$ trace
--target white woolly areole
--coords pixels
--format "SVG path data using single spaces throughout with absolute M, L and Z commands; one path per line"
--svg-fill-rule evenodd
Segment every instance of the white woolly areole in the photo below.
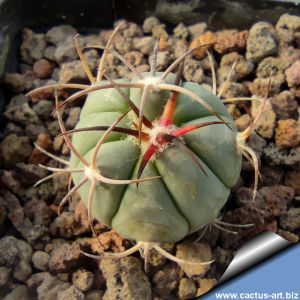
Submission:
M 159 86 L 162 82 L 160 78 L 161 77 L 148 77 L 143 79 L 137 82 L 142 83 L 146 86 L 149 86 L 150 88 L 150 90 L 154 91 L 158 91 L 160 90 Z
M 96 179 L 97 179 L 98 176 L 100 172 L 97 170 L 95 170 L 90 167 L 85 167 L 84 170 L 85 176 L 89 178 L 88 179 L 92 181 Z

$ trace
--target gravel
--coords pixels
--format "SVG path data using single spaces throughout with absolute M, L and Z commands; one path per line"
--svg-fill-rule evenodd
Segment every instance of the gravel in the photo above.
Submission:
M 300 232 L 299 202 L 300 188 L 300 138 L 299 134 L 300 64 L 300 17 L 283 14 L 275 25 L 259 21 L 246 31 L 222 30 L 213 33 L 205 22 L 188 26 L 183 23 L 177 24 L 172 31 L 155 17 L 147 18 L 141 26 L 130 22 L 124 25 L 114 42 L 114 49 L 141 72 L 149 71 L 155 39 L 160 38 L 157 66 L 158 70 L 164 70 L 190 47 L 206 43 L 213 43 L 186 58 L 183 73 L 183 79 L 194 81 L 209 89 L 212 84 L 211 66 L 205 50 L 212 52 L 217 76 L 218 92 L 228 78 L 232 66 L 236 61 L 236 67 L 223 94 L 223 98 L 238 97 L 249 97 L 262 98 L 268 93 L 263 113 L 247 143 L 260 156 L 262 180 L 253 203 L 253 170 L 250 163 L 244 162 L 242 174 L 232 192 L 223 221 L 237 224 L 255 224 L 251 227 L 237 230 L 238 235 L 210 228 L 198 243 L 191 244 L 201 233 L 196 233 L 177 244 L 163 245 L 164 249 L 179 258 L 204 262 L 216 259 L 212 265 L 188 265 L 180 267 L 154 251 L 150 252 L 148 274 L 143 269 L 143 261 L 138 255 L 116 260 L 102 260 L 98 262 L 82 255 L 81 251 L 93 252 L 97 256 L 102 250 L 118 252 L 128 249 L 131 244 L 113 231 L 95 221 L 95 230 L 103 246 L 99 245 L 97 238 L 91 234 L 86 210 L 78 195 L 74 195 L 71 203 L 63 208 L 61 215 L 57 215 L 58 204 L 67 192 L 68 176 L 59 176 L 36 187 L 31 186 L 49 173 L 38 164 L 46 164 L 52 167 L 62 167 L 33 146 L 34 142 L 55 155 L 68 159 L 69 151 L 62 137 L 56 137 L 60 132 L 58 121 L 51 114 L 54 108 L 53 90 L 47 89 L 28 98 L 24 95 L 34 88 L 60 82 L 89 84 L 74 46 L 74 36 L 78 33 L 77 29 L 69 25 L 56 26 L 43 33 L 37 33 L 26 27 L 22 32 L 19 71 L 6 73 L 2 85 L 11 97 L 4 111 L 5 127 L 1 133 L 0 144 L 0 286 L 6 291 L 5 300 L 107 299 L 187 299 L 204 294 L 212 288 L 223 274 L 238 248 L 252 237 L 266 230 L 271 230 L 294 243 L 299 242 Z M 232 102 L 226 106 L 239 130 L 244 130 L 258 114 L 262 104 L 257 101 Z M 107 59 L 106 72 L 112 79 L 127 76 L 132 79 L 135 75 L 109 52 Z M 77 38 L 82 47 L 97 44 L 104 47 L 110 36 L 112 30 L 103 30 Z M 71 129 L 78 123 L 82 102 L 78 101 L 65 109 L 62 115 L 66 128 Z M 91 49 L 83 51 L 93 74 L 97 72 L 101 51 Z M 72 94 L 74 90 L 58 90 L 59 99 L 63 100 Z M 268 91 L 270 74 L 271 83 Z

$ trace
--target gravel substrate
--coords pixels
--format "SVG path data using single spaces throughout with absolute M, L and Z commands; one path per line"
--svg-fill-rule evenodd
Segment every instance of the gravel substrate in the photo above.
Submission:
M 146 19 L 142 26 L 129 22 L 114 41 L 114 48 L 139 71 L 148 71 L 155 38 L 160 38 L 157 66 L 158 71 L 164 70 L 189 47 L 211 42 L 219 90 L 224 85 L 233 64 L 237 62 L 223 97 L 264 97 L 271 74 L 272 79 L 269 91 L 269 98 L 257 127 L 247 142 L 261 159 L 261 179 L 254 203 L 252 197 L 254 174 L 251 163 L 244 161 L 240 178 L 234 188 L 224 211 L 223 220 L 234 224 L 255 224 L 247 229 L 234 229 L 238 234 L 221 231 L 214 227 L 210 228 L 198 243 L 192 243 L 201 232 L 188 237 L 179 243 L 165 245 L 166 249 L 178 257 L 198 261 L 216 260 L 209 266 L 186 266 L 181 268 L 155 252 L 151 253 L 149 273 L 144 272 L 142 258 L 137 254 L 118 260 L 106 260 L 98 261 L 82 256 L 80 249 L 97 254 L 103 250 L 91 233 L 86 210 L 77 194 L 64 209 L 61 215 L 57 215 L 58 204 L 67 192 L 68 176 L 62 175 L 33 188 L 33 183 L 49 174 L 37 164 L 57 165 L 56 161 L 50 159 L 34 147 L 34 143 L 54 154 L 68 159 L 69 151 L 62 137 L 55 138 L 60 132 L 57 120 L 50 115 L 55 105 L 52 90 L 45 90 L 29 99 L 24 95 L 32 89 L 58 82 L 71 83 L 84 83 L 88 82 L 75 48 L 73 37 L 79 32 L 75 28 L 65 25 L 52 28 L 45 33 L 37 33 L 27 28 L 23 30 L 18 73 L 7 73 L 1 83 L 12 97 L 4 112 L 6 124 L 1 133 L 0 152 L 0 299 L 11 300 L 115 299 L 129 300 L 140 299 L 189 299 L 206 292 L 214 286 L 230 262 L 235 252 L 250 238 L 266 230 L 274 231 L 292 242 L 298 242 L 300 233 L 300 140 L 299 101 L 300 95 L 300 17 L 284 14 L 275 25 L 265 22 L 256 22 L 248 31 L 229 30 L 211 32 L 204 22 L 187 27 L 181 23 L 171 32 L 157 19 L 153 17 Z M 205 51 L 201 49 L 186 59 L 182 78 L 210 87 L 212 83 L 210 63 Z M 240 131 L 246 128 L 258 113 L 261 104 L 257 102 L 235 102 L 226 106 Z M 95 229 L 106 250 L 117 252 L 130 248 L 131 242 L 122 239 L 116 232 L 94 221 Z M 111 78 L 134 77 L 132 73 L 112 55 L 108 54 L 106 72 Z M 113 30 L 103 30 L 98 33 L 80 36 L 81 47 L 93 45 L 104 46 Z M 63 118 L 67 129 L 72 129 L 78 121 L 83 100 L 65 108 Z M 87 48 L 85 54 L 90 68 L 95 75 L 102 50 Z M 66 98 L 72 92 L 60 90 L 60 99 Z

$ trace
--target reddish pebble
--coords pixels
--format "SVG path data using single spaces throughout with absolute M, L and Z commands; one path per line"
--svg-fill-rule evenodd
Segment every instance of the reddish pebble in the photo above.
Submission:
M 48 60 L 44 59 L 41 59 L 36 62 L 35 62 L 33 66 L 33 70 L 35 74 L 38 78 L 45 78 L 50 77 L 52 73 L 54 68 L 53 64 L 51 64 Z

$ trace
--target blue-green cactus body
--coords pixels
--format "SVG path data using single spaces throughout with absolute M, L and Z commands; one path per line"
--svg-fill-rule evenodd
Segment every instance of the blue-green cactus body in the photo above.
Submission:
M 200 171 L 193 159 L 178 145 L 174 144 L 156 155 L 153 161 L 149 163 L 143 173 L 142 178 L 154 176 L 162 176 L 161 178 L 139 184 L 138 190 L 136 184 L 124 185 L 97 184 L 93 200 L 92 213 L 95 218 L 114 229 L 125 238 L 138 241 L 151 242 L 175 242 L 216 219 L 240 173 L 241 165 L 241 155 L 237 149 L 236 138 L 237 130 L 225 107 L 218 98 L 197 84 L 190 82 L 184 82 L 182 86 L 198 95 L 223 117 L 230 129 L 223 124 L 211 125 L 191 132 L 184 136 L 183 141 L 194 153 L 204 169 L 206 174 Z M 141 155 L 138 143 L 124 134 L 113 132 L 108 137 L 100 149 L 97 161 L 98 168 L 105 177 L 116 179 L 132 179 L 136 178 Z M 127 101 L 114 89 L 96 91 L 89 94 L 82 110 L 80 120 L 76 128 L 105 125 L 109 126 L 128 109 Z M 174 124 L 179 127 L 189 124 L 197 124 L 218 119 L 198 103 L 183 94 L 179 94 L 177 100 L 177 106 L 174 117 Z M 92 152 L 103 131 L 74 133 L 73 144 L 87 161 L 91 161 Z M 147 101 L 144 112 L 146 117 L 152 121 L 160 117 L 170 94 L 168 91 L 151 92 Z M 140 103 L 142 90 L 135 88 L 123 88 L 123 90 L 138 107 Z M 83 201 L 87 201 L 90 182 L 79 190 Z M 76 168 L 82 166 L 76 157 L 72 154 L 71 159 L 71 168 Z M 130 116 L 124 118 L 118 126 L 130 128 Z M 73 177 L 75 183 L 79 182 L 83 175 L 77 172 Z M 171 73 L 165 82 L 174 83 L 175 76 Z M 150 76 L 146 72 L 143 76 Z

